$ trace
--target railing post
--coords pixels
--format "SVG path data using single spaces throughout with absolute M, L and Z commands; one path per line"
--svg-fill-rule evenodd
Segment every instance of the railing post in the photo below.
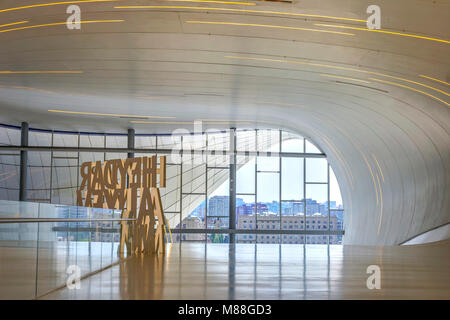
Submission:
M 128 132 L 127 139 L 128 137 L 127 144 L 127 148 L 130 149 L 135 149 L 135 130 L 131 128 L 127 130 L 129 131 Z M 135 155 L 134 152 L 128 152 L 127 154 L 127 158 L 134 158 Z M 128 174 L 126 180 L 127 178 L 126 184 L 128 188 L 129 185 L 129 179 Z
M 20 152 L 20 170 L 19 193 L 19 201 L 26 201 L 27 199 L 26 191 L 27 185 L 27 178 L 28 156 L 28 151 L 22 150 Z M 21 147 L 27 147 L 28 145 L 29 126 L 27 122 L 22 122 L 21 127 Z
M 229 229 L 234 230 L 236 229 L 236 164 L 237 160 L 236 153 L 236 137 L 235 130 L 233 127 L 230 131 L 230 156 L 229 183 Z M 235 233 L 230 233 L 229 238 L 230 236 L 230 243 L 235 243 Z
M 135 149 L 135 130 L 131 128 L 129 129 L 128 130 L 128 139 L 127 148 L 130 149 Z M 134 158 L 134 153 L 132 152 L 128 152 L 127 157 L 130 158 Z

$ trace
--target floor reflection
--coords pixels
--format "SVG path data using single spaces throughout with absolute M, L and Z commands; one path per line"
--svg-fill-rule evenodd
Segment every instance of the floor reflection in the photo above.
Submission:
M 405 297 L 428 298 L 450 298 L 448 268 L 450 264 L 448 250 L 432 248 L 426 250 L 401 247 L 375 247 L 324 245 L 266 244 L 222 244 L 182 243 L 169 246 L 165 256 L 148 256 L 132 257 L 106 271 L 90 277 L 82 281 L 80 290 L 61 290 L 45 297 L 49 299 L 248 299 L 254 300 L 275 299 L 392 299 Z M 368 290 L 366 284 L 367 277 L 366 268 L 372 264 L 379 264 L 383 271 L 381 290 Z M 425 259 L 418 258 L 421 254 Z
M 119 282 L 120 288 L 120 295 L 122 299 L 160 299 L 163 297 L 164 271 L 165 257 L 160 255 L 141 255 L 133 258 L 128 261 L 119 265 L 119 269 L 120 279 L 125 280 Z

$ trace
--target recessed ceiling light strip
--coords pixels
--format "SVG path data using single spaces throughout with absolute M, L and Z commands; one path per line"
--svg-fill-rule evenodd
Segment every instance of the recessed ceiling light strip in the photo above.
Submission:
M 21 24 L 27 23 L 30 21 L 21 21 L 17 22 L 11 23 L 0 25 L 0 29 L 1 28 L 9 26 Z
M 56 70 L 58 71 L 52 70 L 51 71 L 45 70 L 36 70 L 32 71 L 0 71 L 0 75 L 3 74 L 7 74 L 5 75 L 12 74 L 81 74 L 85 72 L 81 71 L 64 71 Z
M 450 83 L 448 83 L 444 81 L 437 79 L 427 76 L 423 75 L 418 75 L 421 77 L 434 81 L 450 86 Z
M 260 27 L 264 28 L 285 29 L 293 30 L 308 31 L 325 33 L 329 33 L 343 35 L 353 36 L 356 34 L 340 32 L 332 31 L 318 29 L 302 28 L 298 27 L 282 26 L 274 25 L 252 24 L 247 23 L 227 22 L 205 21 L 185 21 L 185 23 L 200 24 L 226 25 L 239 26 Z
M 355 27 L 338 25 L 318 24 L 313 24 L 317 26 L 328 27 L 344 29 L 355 30 L 371 32 L 383 33 L 388 34 L 397 35 L 406 37 L 410 37 L 422 39 L 434 41 L 446 43 L 450 44 L 450 41 L 434 38 L 429 37 L 403 33 L 380 30 Z
M 420 90 L 407 86 L 398 83 L 372 78 L 368 78 L 371 80 L 380 82 L 400 87 L 413 91 L 426 95 L 450 107 L 450 104 L 445 101 L 434 96 L 430 94 Z
M 240 5 L 253 6 L 257 5 L 255 3 L 247 2 L 242 2 L 226 1 L 206 0 L 157 0 L 155 1 L 162 2 L 181 2 L 200 3 L 210 3 L 221 4 Z M 135 6 L 138 7 L 140 6 Z
M 80 0 L 76 1 L 67 1 L 61 2 L 47 3 L 31 5 L 27 6 L 16 7 L 4 9 L 0 9 L 0 13 L 14 11 L 33 8 L 39 7 L 54 6 L 58 5 L 75 4 L 87 3 L 104 2 L 109 2 L 124 1 L 122 0 Z
M 89 112 L 71 111 L 59 110 L 49 109 L 48 112 L 58 113 L 69 114 L 85 115 L 94 116 L 106 116 L 115 117 L 134 118 L 138 118 L 147 119 L 151 118 L 164 119 L 173 119 L 176 117 L 170 116 L 149 116 L 129 115 L 117 114 L 101 113 Z
M 3 30 L 0 30 L 0 33 L 22 30 L 31 29 L 37 28 L 54 26 L 61 25 L 65 25 L 68 23 L 66 22 L 60 22 L 58 23 L 53 23 L 38 25 L 29 26 Z M 79 23 L 85 24 L 96 23 L 107 23 L 124 22 L 124 20 L 96 20 L 92 21 L 80 21 Z

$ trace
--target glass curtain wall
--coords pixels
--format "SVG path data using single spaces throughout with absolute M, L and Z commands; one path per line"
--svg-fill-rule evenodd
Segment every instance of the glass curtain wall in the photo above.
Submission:
M 160 190 L 166 218 L 171 229 L 181 229 L 172 235 L 173 241 L 202 241 L 222 243 L 230 240 L 230 171 L 235 156 L 236 162 L 236 206 L 235 217 L 236 241 L 244 243 L 289 243 L 296 244 L 341 243 L 342 236 L 319 233 L 314 231 L 343 230 L 344 211 L 338 183 L 325 155 L 308 140 L 295 134 L 278 130 L 253 129 L 249 130 L 232 130 L 173 135 L 167 134 L 135 134 L 135 149 L 150 150 L 167 157 L 167 187 Z M 31 201 L 70 205 L 76 205 L 76 192 L 80 183 L 79 168 L 83 162 L 127 158 L 127 153 L 99 152 L 98 148 L 127 148 L 127 134 L 78 133 L 30 129 L 29 146 L 49 147 L 48 151 L 28 152 L 27 200 Z M 0 200 L 18 200 L 20 152 L 0 151 Z M 20 145 L 20 128 L 11 126 L 0 126 L 0 145 Z M 91 152 L 53 151 L 51 147 L 97 148 Z M 231 131 L 235 136 L 235 148 L 231 142 Z M 135 153 L 136 158 L 153 153 Z M 289 232 L 283 234 L 280 230 Z

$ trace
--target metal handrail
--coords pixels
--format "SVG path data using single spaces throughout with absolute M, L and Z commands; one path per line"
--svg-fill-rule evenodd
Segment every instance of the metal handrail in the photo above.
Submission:
M 263 234 L 270 235 L 274 234 L 293 235 L 345 235 L 345 230 L 314 230 L 292 229 L 288 230 L 284 229 L 204 229 L 183 229 L 175 228 L 170 231 L 175 234 L 181 234 L 185 233 L 196 234 L 215 234 L 219 233 L 226 234 Z

